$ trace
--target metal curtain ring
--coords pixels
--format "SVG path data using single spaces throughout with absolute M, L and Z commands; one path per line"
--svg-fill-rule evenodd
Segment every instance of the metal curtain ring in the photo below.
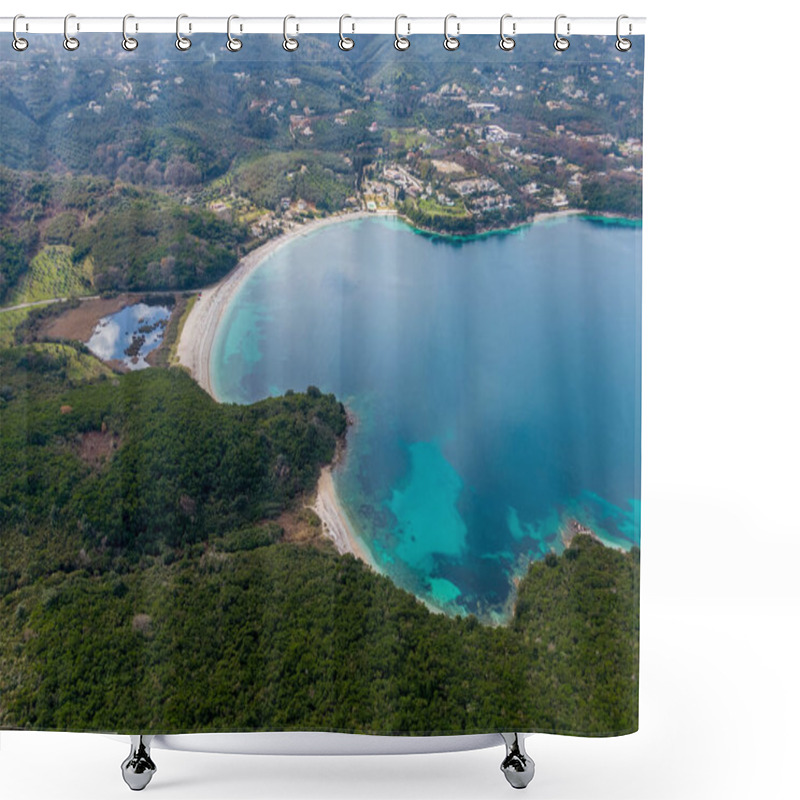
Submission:
M 507 52 L 514 49 L 516 43 L 514 38 L 505 34 L 504 27 L 505 20 L 512 18 L 512 14 L 503 14 L 500 19 L 500 40 L 499 45 L 501 49 Z M 512 33 L 516 33 L 516 24 L 512 22 Z
M 243 46 L 242 40 L 233 36 L 231 30 L 231 25 L 232 21 L 240 18 L 236 15 L 232 15 L 228 17 L 227 26 L 227 38 L 226 47 L 231 52 L 238 52 Z
M 615 44 L 616 49 L 621 52 L 626 52 L 631 49 L 632 45 L 631 39 L 623 38 L 620 33 L 620 24 L 623 19 L 628 19 L 628 15 L 621 15 L 617 18 L 616 29 L 616 34 L 617 40 Z M 631 27 L 629 23 L 629 34 L 631 30 Z
M 568 18 L 566 14 L 560 14 L 555 17 L 554 29 L 555 37 L 554 46 L 557 51 L 562 52 L 569 48 L 570 44 L 568 39 L 559 35 L 558 26 L 559 20 Z M 570 23 L 567 23 L 567 35 L 570 31 Z
M 395 38 L 394 47 L 399 51 L 407 50 L 410 46 L 410 39 L 399 34 L 399 21 L 402 19 L 407 19 L 407 16 L 400 14 L 395 19 Z M 407 24 L 407 29 L 410 34 L 410 25 Z
M 445 17 L 444 24 L 444 36 L 443 47 L 449 51 L 457 50 L 460 45 L 459 39 L 450 35 L 448 31 L 448 24 L 450 19 L 457 18 L 456 14 L 449 14 Z M 456 29 L 456 37 L 460 30 L 460 23 L 457 22 Z
M 299 46 L 299 40 L 289 36 L 287 28 L 289 20 L 297 19 L 292 15 L 288 15 L 284 18 L 283 33 L 284 40 L 282 44 L 284 50 L 291 52 L 295 51 Z
M 123 18 L 122 25 L 122 35 L 123 37 L 121 45 L 123 49 L 129 52 L 135 50 L 138 46 L 138 39 L 128 36 L 127 31 L 127 21 L 134 18 L 134 15 L 130 14 L 126 14 Z
M 68 31 L 68 24 L 70 19 L 76 18 L 76 14 L 66 14 L 64 21 L 64 36 L 63 47 L 69 51 L 73 51 L 77 49 L 80 43 L 78 39 L 70 35 Z M 79 29 L 76 25 L 76 30 Z
M 21 52 L 27 49 L 30 43 L 26 39 L 19 36 L 17 32 L 17 26 L 18 20 L 26 18 L 23 15 L 19 14 L 13 17 L 12 29 L 13 39 L 12 45 L 16 52 Z
M 351 15 L 345 14 L 339 18 L 339 40 L 338 45 L 341 50 L 346 51 L 353 49 L 355 43 L 353 39 L 345 36 L 343 32 L 343 24 L 345 19 L 352 19 Z
M 181 34 L 180 25 L 182 19 L 188 18 L 188 14 L 179 14 L 176 19 L 176 40 L 175 44 L 177 49 L 181 51 L 187 51 L 191 46 L 191 40 Z

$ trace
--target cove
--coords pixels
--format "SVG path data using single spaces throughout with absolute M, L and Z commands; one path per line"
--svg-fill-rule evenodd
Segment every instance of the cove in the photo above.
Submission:
M 338 494 L 375 564 L 397 583 L 446 613 L 474 613 L 485 619 L 504 620 L 515 580 L 532 560 L 563 549 L 563 534 L 576 526 L 588 527 L 609 546 L 628 548 L 639 543 L 640 451 L 641 226 L 569 217 L 488 236 L 456 240 L 420 235 L 395 218 L 367 218 L 335 224 L 289 242 L 269 255 L 244 282 L 222 316 L 212 348 L 210 370 L 214 393 L 222 402 L 245 403 L 314 385 L 337 396 L 358 418 L 348 433 L 346 460 L 333 474 Z

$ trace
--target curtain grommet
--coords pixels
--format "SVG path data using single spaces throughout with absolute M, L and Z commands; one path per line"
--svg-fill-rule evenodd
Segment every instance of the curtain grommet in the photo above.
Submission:
M 70 35 L 68 30 L 69 20 L 77 18 L 75 14 L 67 14 L 64 19 L 64 33 L 63 48 L 71 52 L 77 50 L 80 44 L 79 40 L 75 37 Z M 79 30 L 79 26 L 76 24 L 76 30 Z
M 178 50 L 186 52 L 191 46 L 191 39 L 182 35 L 180 28 L 181 20 L 188 18 L 188 14 L 179 14 L 176 19 L 176 40 L 175 45 Z
M 456 36 L 451 36 L 448 29 L 448 26 L 450 19 L 457 19 L 456 14 L 449 14 L 445 16 L 444 25 L 444 38 L 443 45 L 445 49 L 451 52 L 457 50 L 460 45 L 460 41 L 457 37 L 460 31 L 460 24 L 457 20 L 456 27 Z
M 512 14 L 503 14 L 500 19 L 500 36 L 499 47 L 506 52 L 509 52 L 514 49 L 516 42 L 514 38 L 506 34 L 504 30 L 504 24 L 507 19 L 512 19 Z M 512 22 L 512 34 L 516 32 L 516 24 Z
M 346 19 L 352 19 L 351 15 L 345 14 L 339 18 L 339 40 L 338 45 L 341 50 L 346 52 L 352 50 L 354 47 L 355 43 L 353 39 L 344 35 L 343 30 L 343 24 Z
M 621 15 L 617 17 L 616 28 L 616 38 L 615 47 L 620 52 L 627 52 L 632 48 L 632 43 L 630 39 L 622 37 L 620 31 L 620 24 L 623 19 L 629 19 L 628 15 Z M 629 22 L 629 31 L 629 35 L 631 31 L 631 26 Z
M 237 52 L 242 49 L 243 43 L 241 39 L 233 36 L 231 30 L 231 25 L 232 21 L 240 18 L 236 15 L 229 15 L 227 22 L 227 37 L 226 48 L 231 52 Z
M 407 50 L 410 46 L 410 39 L 406 36 L 401 36 L 399 32 L 399 21 L 402 19 L 407 19 L 406 15 L 402 14 L 395 17 L 395 38 L 394 45 L 395 49 L 401 52 Z M 407 22 L 407 29 L 410 34 L 410 26 Z
M 14 16 L 12 24 L 12 33 L 13 37 L 12 46 L 15 51 L 22 52 L 28 48 L 29 44 L 28 40 L 18 35 L 17 28 L 18 21 L 21 19 L 26 19 L 24 15 L 19 14 Z
M 555 17 L 554 28 L 555 39 L 554 42 L 554 48 L 559 52 L 564 52 L 569 48 L 570 44 L 569 39 L 560 35 L 558 29 L 560 20 L 568 17 L 564 14 L 560 14 Z M 567 26 L 567 36 L 570 32 L 570 24 L 568 21 Z
M 283 41 L 282 45 L 284 50 L 288 52 L 293 52 L 297 50 L 299 46 L 299 39 L 288 36 L 288 24 L 289 20 L 293 20 L 297 18 L 292 15 L 288 15 L 284 17 L 283 30 Z
M 122 26 L 122 40 L 121 45 L 124 50 L 131 52 L 135 50 L 138 46 L 138 39 L 131 37 L 127 34 L 127 23 L 129 19 L 133 19 L 135 15 L 127 14 L 123 17 Z

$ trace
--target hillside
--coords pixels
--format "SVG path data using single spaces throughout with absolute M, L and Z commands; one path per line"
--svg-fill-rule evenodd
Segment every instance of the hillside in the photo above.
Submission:
M 179 369 L 156 369 L 116 376 L 66 345 L 28 345 L 0 353 L 0 726 L 38 729 L 199 731 L 284 729 L 459 733 L 492 730 L 537 730 L 595 734 L 628 732 L 637 726 L 638 551 L 623 555 L 579 534 L 564 553 L 533 564 L 519 586 L 516 612 L 508 626 L 489 627 L 472 617 L 452 618 L 430 612 L 421 602 L 352 557 L 338 555 L 303 507 L 345 427 L 344 410 L 333 397 L 313 392 L 265 400 L 248 407 L 217 405 Z M 290 542 L 287 527 L 290 518 L 313 533 Z
M 335 37 L 303 36 L 303 59 L 287 57 L 275 36 L 255 36 L 233 59 L 219 37 L 200 36 L 191 51 L 177 54 L 168 37 L 150 36 L 133 58 L 121 58 L 117 38 L 97 36 L 92 40 L 92 58 L 64 52 L 58 37 L 41 37 L 31 44 L 29 58 L 0 62 L 0 95 L 5 110 L 0 148 L 0 305 L 10 305 L 9 299 L 66 288 L 70 294 L 97 291 L 189 289 L 209 285 L 228 272 L 244 252 L 300 221 L 350 208 L 399 210 L 417 226 L 439 233 L 466 234 L 521 225 L 537 214 L 569 209 L 634 218 L 641 217 L 642 163 L 641 115 L 643 47 L 621 56 L 605 37 L 586 37 L 567 53 L 555 54 L 550 37 L 529 37 L 523 58 L 500 51 L 495 37 L 472 37 L 469 56 L 445 53 L 437 37 L 418 37 L 413 60 L 395 52 L 390 37 L 361 37 L 352 53 L 339 52 Z M 71 261 L 58 281 L 35 261 L 52 246 L 71 247 Z

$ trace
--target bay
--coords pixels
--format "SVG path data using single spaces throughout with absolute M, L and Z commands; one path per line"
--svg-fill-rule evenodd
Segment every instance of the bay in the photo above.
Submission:
M 572 217 L 547 221 L 508 232 L 457 240 L 421 234 L 394 218 L 374 217 L 335 224 L 291 241 L 274 252 L 248 277 L 222 317 L 212 349 L 211 378 L 215 394 L 224 402 L 246 403 L 313 385 L 342 399 L 358 420 L 348 433 L 347 457 L 333 475 L 340 498 L 377 566 L 401 586 L 448 613 L 475 613 L 485 619 L 506 619 L 514 581 L 532 560 L 563 549 L 563 533 L 587 527 L 609 546 L 628 548 L 639 544 L 640 450 L 641 226 Z

